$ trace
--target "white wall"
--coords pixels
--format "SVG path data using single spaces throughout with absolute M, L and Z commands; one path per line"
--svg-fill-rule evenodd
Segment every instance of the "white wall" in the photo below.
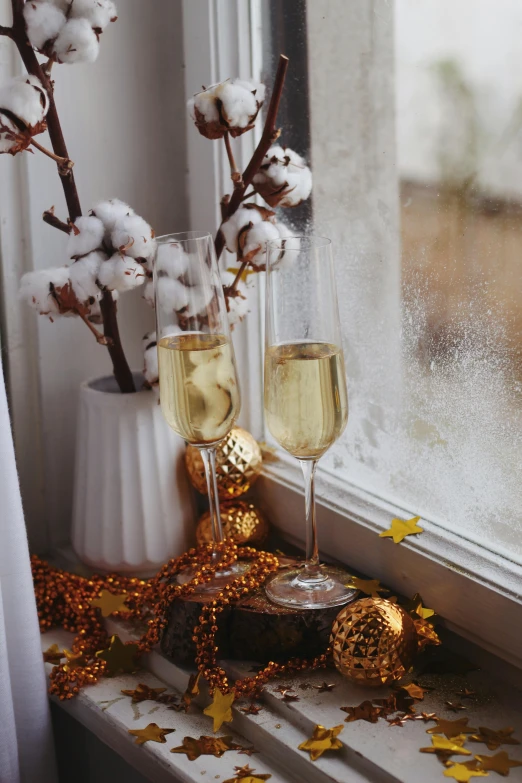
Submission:
M 99 198 L 116 196 L 128 202 L 152 224 L 158 234 L 187 228 L 185 189 L 185 122 L 181 12 L 181 0 L 118 0 L 119 19 L 103 35 L 99 60 L 92 66 L 55 66 L 56 100 L 70 154 L 75 163 L 75 173 L 84 212 Z M 67 318 L 53 324 L 31 311 L 11 302 L 3 311 L 3 350 L 11 366 L 10 387 L 20 470 L 28 527 L 34 546 L 40 549 L 67 539 L 71 512 L 76 410 L 78 386 L 83 379 L 111 371 L 108 353 L 96 343 L 82 322 Z M 45 267 L 64 263 L 64 235 L 41 222 L 42 211 L 54 204 L 59 217 L 67 217 L 61 187 L 52 162 L 40 155 L 26 156 L 23 163 L 0 156 L 0 244 L 4 292 L 13 288 L 13 269 Z M 125 349 L 132 367 L 142 367 L 141 336 L 153 326 L 153 313 L 136 292 L 121 298 L 120 325 Z M 38 364 L 37 378 L 29 378 L 21 365 L 31 338 L 32 319 L 37 319 L 35 347 Z M 0 75 L 9 69 L 6 45 L 0 48 Z M 24 420 L 42 421 L 41 433 L 31 427 L 31 434 L 24 430 Z M 8 23 L 7 0 L 0 0 L 0 23 Z M 24 216 L 16 244 L 12 237 L 17 216 Z M 40 434 L 44 473 L 38 478 L 40 460 L 36 459 Z M 27 251 L 25 263 L 19 257 L 25 245 Z

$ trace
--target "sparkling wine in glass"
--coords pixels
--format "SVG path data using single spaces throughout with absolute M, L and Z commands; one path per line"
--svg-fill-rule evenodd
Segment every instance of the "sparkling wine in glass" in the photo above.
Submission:
M 319 559 L 314 491 L 314 477 L 318 460 L 339 437 L 345 429 L 348 418 L 348 403 L 345 368 L 341 339 L 331 244 L 330 240 L 318 237 L 296 237 L 267 243 L 266 324 L 266 339 L 264 385 L 264 403 L 267 425 L 272 435 L 284 449 L 299 460 L 305 481 L 306 560 L 302 567 L 276 574 L 266 585 L 266 593 L 271 600 L 281 605 L 304 608 L 318 608 L 346 604 L 356 596 L 356 590 L 346 587 L 349 576 L 339 568 L 320 564 Z
M 225 301 L 212 236 L 206 233 L 188 232 L 158 237 L 154 268 L 155 295 L 161 412 L 172 429 L 200 451 L 205 469 L 214 544 L 223 541 L 216 477 L 216 447 L 230 432 L 240 412 L 240 393 Z M 234 572 L 242 570 L 240 566 L 218 573 L 212 585 Z

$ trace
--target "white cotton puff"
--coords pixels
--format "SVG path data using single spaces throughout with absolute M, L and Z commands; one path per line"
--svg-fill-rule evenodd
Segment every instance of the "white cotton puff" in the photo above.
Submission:
M 107 232 L 111 233 L 119 220 L 127 216 L 135 214 L 134 210 L 126 203 L 116 198 L 98 202 L 91 211 L 97 217 L 102 221 Z
M 137 215 L 132 215 L 121 218 L 117 221 L 111 234 L 111 242 L 114 249 L 117 250 L 121 249 L 127 255 L 133 258 L 143 258 L 147 260 L 153 256 L 156 246 L 151 226 L 141 217 Z
M 0 114 L 0 123 L 8 130 L 0 133 L 0 154 L 4 153 L 8 153 L 16 147 L 17 143 L 16 139 L 10 138 L 11 133 L 15 136 L 20 132 L 11 120 L 1 113 Z
M 20 75 L 12 79 L 0 88 L 0 107 L 10 111 L 26 125 L 30 127 L 35 126 L 45 118 L 49 108 L 49 97 L 41 82 L 36 76 L 28 75 Z
M 242 281 L 236 286 L 237 296 L 233 297 L 227 297 L 227 301 L 228 317 L 230 326 L 234 326 L 245 317 L 249 310 L 247 287 Z M 235 273 L 226 271 L 221 273 L 221 279 L 224 287 L 230 287 L 233 283 L 235 279 Z
M 190 115 L 195 121 L 203 135 L 213 138 L 218 138 L 227 129 L 236 135 L 252 126 L 265 97 L 265 88 L 264 84 L 238 79 L 218 83 L 195 95 L 187 104 Z M 215 128 L 205 130 L 204 123 L 214 123 Z
M 248 257 L 249 263 L 254 267 L 263 267 L 266 263 L 266 245 L 267 241 L 276 240 L 280 239 L 280 235 L 276 225 L 268 221 L 262 221 L 254 226 L 245 233 L 245 243 L 242 249 L 242 258 Z
M 87 19 L 81 18 L 76 19 L 69 19 L 60 32 L 54 43 L 54 51 L 60 63 L 68 64 L 87 63 L 92 63 L 97 59 L 99 51 L 99 42 L 96 34 Z
M 51 3 L 44 0 L 29 0 L 25 3 L 23 12 L 25 17 L 28 38 L 33 47 L 37 49 L 43 49 L 46 43 L 55 39 L 66 23 L 66 17 L 63 11 Z
M 70 18 L 85 18 L 94 29 L 103 31 L 108 26 L 111 21 L 115 21 L 117 17 L 117 10 L 115 4 L 110 0 L 74 0 L 71 7 Z
M 162 243 L 157 246 L 155 265 L 155 274 L 162 273 L 173 278 L 180 278 L 186 273 L 189 266 L 189 256 L 178 243 L 173 242 L 171 243 Z
M 103 223 L 97 217 L 91 216 L 81 216 L 75 220 L 74 226 L 77 228 L 78 233 L 71 229 L 67 246 L 67 253 L 70 258 L 75 258 L 83 256 L 101 247 L 103 240 L 105 231 Z
M 279 144 L 270 148 L 253 180 L 254 187 L 271 206 L 291 207 L 296 206 L 309 197 L 312 189 L 312 174 L 304 159 L 297 153 L 289 148 L 283 148 Z
M 70 7 L 73 1 L 74 0 L 45 0 L 48 2 L 58 8 L 67 16 L 70 12 Z
M 185 316 L 192 317 L 202 314 L 212 299 L 215 293 L 213 287 L 197 285 L 195 286 L 187 287 L 186 290 L 188 294 L 188 301 Z
M 264 219 L 258 210 L 245 207 L 241 207 L 230 217 L 222 224 L 221 229 L 225 239 L 225 243 L 228 250 L 233 253 L 237 252 L 238 248 L 238 237 L 241 230 L 250 223 L 255 224 L 259 223 Z
M 146 380 L 150 385 L 157 384 L 159 378 L 158 357 L 156 332 L 154 331 L 145 335 L 142 342 L 144 353 L 144 369 L 143 373 Z
M 98 275 L 98 279 L 101 285 L 111 290 L 116 290 L 122 292 L 131 290 L 143 284 L 146 279 L 146 275 L 141 264 L 133 258 L 116 252 L 110 259 L 101 264 Z
M 155 284 L 153 280 L 149 280 L 145 285 L 143 290 L 142 297 L 147 303 L 151 307 L 155 310 Z
M 56 288 L 60 288 L 66 285 L 69 281 L 69 271 L 67 267 L 59 267 L 32 271 L 23 275 L 20 283 L 19 298 L 35 309 L 41 314 L 46 315 L 59 316 L 60 314 L 58 306 L 51 292 L 53 286 Z
M 160 308 L 166 311 L 173 311 L 177 312 L 185 308 L 189 303 L 189 293 L 190 289 L 178 280 L 165 276 L 161 276 L 155 278 L 156 294 Z
M 94 251 L 70 265 L 69 270 L 69 276 L 73 290 L 79 300 L 85 302 L 91 298 L 97 299 L 101 296 L 101 292 L 96 282 L 101 264 L 107 260 L 107 255 L 100 251 Z

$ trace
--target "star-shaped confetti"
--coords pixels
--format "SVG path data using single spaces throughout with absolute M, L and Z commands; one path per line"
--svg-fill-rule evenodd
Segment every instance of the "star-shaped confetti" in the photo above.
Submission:
M 406 722 L 410 720 L 414 719 L 414 715 L 402 714 L 394 718 L 390 719 L 391 718 L 386 718 L 387 722 L 389 723 L 390 727 L 395 726 L 403 727 Z
M 227 736 L 219 738 L 201 735 L 198 739 L 190 737 L 184 737 L 182 745 L 172 749 L 172 753 L 186 754 L 188 760 L 193 761 L 203 755 L 211 755 L 220 758 L 226 751 L 237 750 L 241 753 L 243 749 L 241 745 L 233 742 L 232 736 Z
M 344 730 L 342 724 L 329 729 L 326 728 L 321 725 L 316 725 L 312 737 L 299 745 L 299 749 L 309 752 L 312 761 L 316 760 L 325 752 L 331 750 L 338 750 L 342 748 L 344 744 L 336 737 Z
M 467 783 L 473 777 L 477 777 L 488 776 L 489 773 L 480 769 L 476 760 L 466 762 L 453 764 L 443 773 L 445 777 L 453 779 L 459 783 Z
M 420 752 L 425 753 L 430 753 L 435 754 L 440 761 L 444 763 L 453 755 L 464 755 L 468 756 L 472 755 L 470 751 L 463 747 L 467 735 L 460 735 L 452 739 L 448 739 L 440 735 L 434 735 L 431 737 L 432 745 L 428 747 L 420 748 Z
M 100 608 L 102 617 L 107 618 L 115 612 L 125 612 L 130 610 L 125 604 L 129 594 L 124 593 L 116 595 L 105 589 L 101 591 L 100 596 L 94 599 L 90 603 L 91 607 Z
M 68 662 L 63 666 L 64 671 L 68 672 L 72 671 L 77 668 L 82 668 L 87 665 L 88 661 L 83 652 L 75 653 L 72 651 L 65 649 L 64 648 L 63 652 Z
M 223 783 L 262 783 L 268 780 L 272 777 L 270 774 L 254 774 L 255 770 L 246 765 L 245 767 L 235 767 L 236 775 L 235 777 L 224 781 Z
M 281 700 L 285 701 L 286 702 L 295 702 L 300 700 L 300 697 L 295 694 L 290 692 L 285 692 L 287 693 L 284 693 Z
M 406 536 L 421 533 L 425 530 L 417 525 L 417 523 L 420 519 L 419 515 L 409 520 L 393 519 L 389 529 L 384 531 L 379 534 L 379 537 L 391 537 L 396 545 L 397 544 L 403 541 Z
M 58 665 L 65 656 L 64 651 L 55 643 L 43 652 L 43 656 L 44 662 L 53 664 L 54 665 Z
M 415 614 L 425 620 L 434 617 L 435 613 L 434 610 L 423 606 L 423 601 L 419 593 L 416 593 L 411 600 L 407 601 L 404 605 L 404 608 L 411 614 Z
M 313 685 L 312 687 L 318 691 L 320 693 L 326 692 L 330 692 L 334 689 L 335 685 L 336 684 L 330 684 L 325 681 L 319 685 Z
M 139 684 L 135 690 L 121 690 L 121 693 L 132 698 L 132 703 L 137 703 L 148 700 L 156 701 L 159 696 L 166 691 L 166 688 L 152 688 L 144 684 Z
M 193 699 L 199 694 L 199 684 L 201 673 L 199 673 L 190 675 L 187 687 L 181 698 L 181 701 L 177 701 L 177 703 L 174 703 L 168 708 L 177 711 L 187 712 Z
M 251 756 L 255 754 L 260 752 L 253 746 L 249 746 L 251 747 L 242 747 L 238 752 L 239 755 L 244 755 Z
M 372 597 L 378 598 L 381 592 L 387 593 L 391 592 L 388 589 L 381 585 L 379 581 L 375 579 L 373 580 L 365 580 L 351 575 L 349 582 L 346 585 L 347 587 L 354 588 Z
M 133 673 L 138 667 L 136 660 L 138 652 L 138 645 L 135 643 L 123 644 L 118 635 L 112 635 L 109 648 L 96 652 L 96 657 L 107 662 L 106 676 L 113 676 L 121 672 L 126 673 Z
M 522 766 L 522 762 L 510 758 L 504 750 L 492 756 L 484 755 L 477 755 L 476 758 L 480 763 L 480 768 L 489 771 L 494 771 L 503 776 L 508 776 L 511 768 Z
M 276 693 L 280 693 L 284 697 L 286 693 L 291 692 L 294 690 L 291 686 L 286 685 L 282 685 L 275 688 L 274 688 L 273 692 Z
M 512 727 L 508 727 L 497 730 L 493 730 L 486 727 L 479 727 L 478 732 L 473 734 L 469 739 L 475 742 L 480 742 L 485 743 L 489 750 L 494 750 L 504 744 L 518 745 L 521 743 L 511 736 L 514 730 Z
M 360 705 L 353 707 L 350 706 L 346 707 L 341 707 L 340 709 L 348 714 L 348 716 L 345 720 L 345 722 L 351 722 L 359 720 L 364 720 L 371 723 L 376 723 L 383 711 L 383 708 L 374 706 L 371 701 L 365 700 Z
M 260 712 L 262 708 L 253 704 L 248 705 L 250 706 L 244 707 L 240 707 L 240 710 L 244 713 L 248 715 L 256 715 Z
M 437 720 L 437 725 L 426 730 L 426 733 L 433 734 L 444 734 L 449 740 L 463 734 L 471 734 L 477 730 L 475 728 L 468 726 L 468 718 L 462 718 L 452 721 L 439 718 Z
M 431 713 L 423 712 L 419 715 L 415 715 L 414 718 L 416 720 L 421 720 L 426 723 L 432 721 L 437 721 L 438 719 L 436 713 Z
M 445 701 L 445 706 L 446 704 L 447 709 L 453 712 L 457 712 L 468 709 L 467 708 L 467 707 L 463 705 L 459 702 Z
M 235 693 L 224 694 L 216 687 L 213 692 L 213 702 L 203 710 L 204 714 L 213 718 L 213 731 L 216 732 L 220 729 L 223 723 L 232 721 L 233 717 L 231 707 L 235 699 Z
M 414 681 L 406 685 L 401 685 L 399 689 L 405 691 L 413 699 L 417 701 L 423 700 L 426 693 L 431 692 L 433 688 L 422 686 Z
M 142 745 L 148 741 L 152 741 L 160 743 L 166 743 L 165 736 L 175 731 L 175 729 L 165 728 L 161 728 L 155 723 L 150 723 L 146 728 L 142 729 L 129 730 L 128 733 L 136 737 L 135 744 Z

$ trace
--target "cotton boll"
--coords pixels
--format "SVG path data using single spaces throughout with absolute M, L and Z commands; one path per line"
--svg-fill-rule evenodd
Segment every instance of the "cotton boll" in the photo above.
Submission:
M 178 312 L 188 306 L 189 300 L 189 293 L 190 289 L 184 285 L 179 281 L 166 276 L 161 276 L 156 278 L 155 283 L 159 305 L 162 310 Z
M 47 2 L 58 8 L 67 16 L 70 12 L 70 7 L 74 0 L 44 0 Z
M 94 29 L 102 31 L 108 26 L 111 21 L 115 21 L 117 17 L 117 12 L 115 4 L 110 0 L 74 0 L 71 7 L 70 18 L 85 18 Z
M 81 18 L 76 19 L 69 19 L 60 32 L 54 43 L 54 51 L 60 63 L 68 64 L 87 63 L 92 63 L 97 59 L 99 51 L 99 42 L 96 34 L 87 19 Z
M 249 305 L 247 297 L 238 294 L 237 296 L 228 298 L 227 303 L 229 324 L 232 327 L 236 325 L 246 316 L 249 311 Z
M 144 356 L 144 368 L 143 373 L 146 381 L 151 385 L 157 384 L 159 379 L 158 357 L 156 331 L 145 334 L 142 342 L 143 344 Z
M 111 237 L 112 246 L 116 249 L 121 249 L 127 255 L 133 258 L 142 258 L 147 260 L 151 258 L 155 251 L 156 245 L 153 232 L 151 227 L 144 219 L 137 215 L 133 215 L 124 217 L 117 221 L 112 232 Z
M 112 233 L 117 222 L 123 218 L 135 214 L 134 210 L 124 202 L 116 198 L 98 202 L 91 211 L 93 215 L 99 218 L 103 223 L 107 232 Z
M 101 264 L 107 260 L 106 254 L 100 251 L 93 251 L 72 264 L 69 268 L 69 276 L 73 290 L 80 301 L 85 302 L 91 298 L 97 299 L 101 296 L 101 292 L 96 282 Z
M 100 248 L 103 241 L 105 231 L 103 223 L 97 217 L 91 216 L 81 216 L 75 220 L 74 226 L 76 230 L 72 229 L 69 238 L 67 246 L 67 253 L 70 258 L 78 258 Z
M 149 280 L 144 287 L 143 294 L 142 292 L 142 297 L 147 303 L 151 307 L 155 310 L 155 284 L 153 280 Z
M 51 3 L 40 0 L 29 0 L 25 3 L 23 11 L 27 29 L 27 34 L 30 42 L 35 48 L 40 50 L 44 48 L 45 44 L 55 39 L 66 23 L 66 17 L 63 11 Z
M 263 84 L 236 79 L 216 84 L 197 94 L 188 102 L 188 110 L 202 136 L 212 139 L 223 137 L 224 133 L 228 132 L 233 136 L 238 136 L 251 129 L 264 100 L 265 88 Z
M 259 171 L 255 176 L 253 182 L 254 187 L 270 206 L 292 207 L 297 206 L 309 197 L 312 189 L 312 174 L 304 159 L 293 150 L 275 144 L 268 152 L 263 161 Z
M 32 271 L 23 275 L 20 283 L 19 298 L 38 311 L 42 315 L 58 316 L 61 314 L 56 300 L 52 294 L 54 288 L 61 288 L 69 283 L 69 271 L 67 267 L 54 268 Z
M 109 260 L 102 263 L 99 270 L 98 279 L 101 285 L 111 290 L 116 290 L 122 292 L 127 291 L 140 286 L 145 282 L 146 275 L 141 264 L 134 259 L 116 252 Z
M 264 269 L 266 265 L 266 242 L 280 239 L 280 235 L 276 225 L 268 221 L 262 221 L 254 226 L 244 233 L 244 243 L 240 255 L 243 260 L 247 260 L 251 266 L 259 270 Z
M 162 273 L 173 278 L 178 278 L 183 276 L 187 271 L 189 264 L 189 256 L 178 243 L 173 242 L 171 243 L 162 243 L 158 245 L 156 254 L 155 267 L 156 274 Z
M 19 131 L 15 124 L 11 120 L 1 113 L 0 114 L 0 154 L 5 153 L 14 153 L 24 148 L 24 144 L 20 145 L 18 140 L 19 138 Z
M 221 225 L 221 230 L 225 239 L 225 243 L 228 250 L 233 253 L 238 252 L 238 239 L 240 232 L 246 228 L 251 223 L 254 225 L 261 222 L 263 218 L 262 210 L 258 209 L 255 205 L 245 205 L 239 209 Z
M 208 286 L 195 285 L 195 286 L 187 287 L 188 299 L 187 308 L 185 314 L 188 317 L 193 317 L 202 314 L 214 296 L 214 289 Z
M 45 117 L 49 108 L 49 97 L 41 82 L 36 76 L 28 75 L 21 75 L 12 79 L 0 88 L 0 109 L 8 110 L 22 121 L 28 127 L 32 128 L 39 125 Z

